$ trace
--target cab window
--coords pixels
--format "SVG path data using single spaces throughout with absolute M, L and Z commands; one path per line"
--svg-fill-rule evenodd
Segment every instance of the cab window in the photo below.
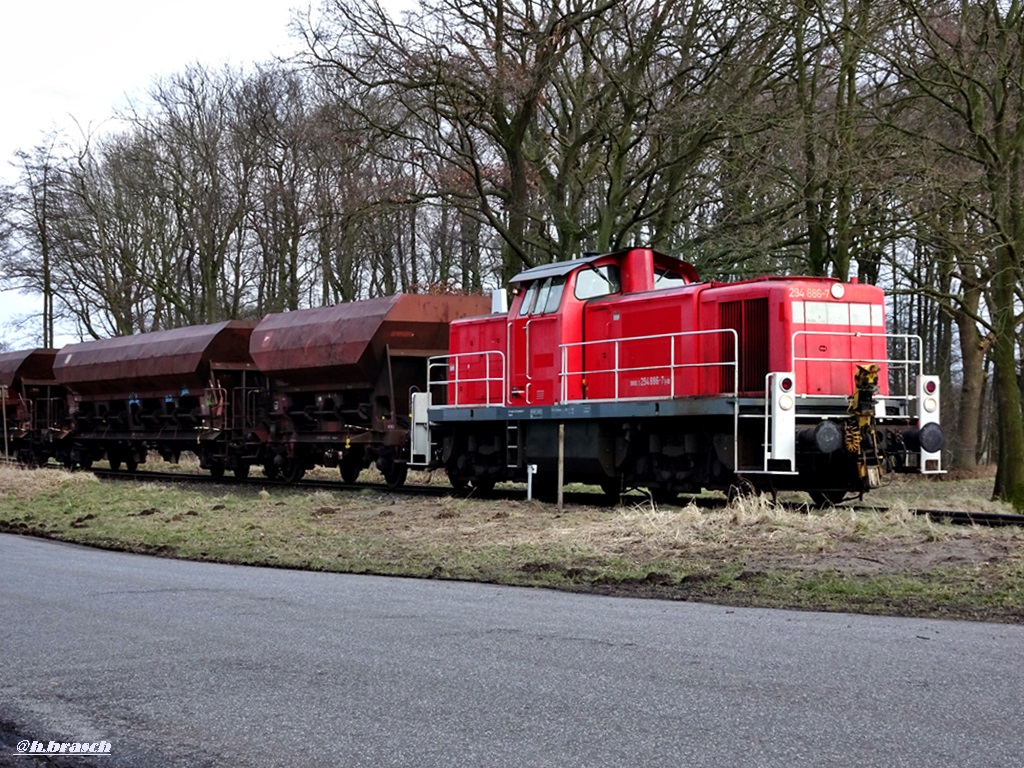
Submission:
M 614 265 L 607 265 L 594 268 L 586 268 L 576 272 L 576 281 L 574 289 L 574 295 L 576 299 L 583 300 L 614 294 L 620 292 L 619 268 Z
M 550 284 L 546 298 L 542 309 L 538 300 L 538 307 L 540 312 L 545 313 L 557 312 L 560 303 L 566 280 L 565 276 L 554 277 L 549 280 Z
M 655 276 L 654 289 L 664 289 L 686 285 L 687 281 L 683 276 L 676 272 L 665 268 L 659 268 L 655 270 Z
M 519 311 L 520 316 L 538 314 L 544 314 L 556 312 L 559 306 L 566 280 L 565 276 L 554 276 L 540 281 L 536 281 L 529 286 L 525 295 Z
M 530 314 L 537 295 L 539 282 L 535 281 L 528 286 L 519 310 L 520 317 Z

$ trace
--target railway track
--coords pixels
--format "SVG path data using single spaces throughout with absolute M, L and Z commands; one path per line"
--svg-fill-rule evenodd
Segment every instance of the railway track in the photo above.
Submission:
M 264 488 L 269 487 L 296 487 L 337 491 L 372 491 L 384 494 L 427 497 L 464 496 L 472 498 L 474 491 L 461 492 L 447 485 L 430 485 L 408 484 L 396 489 L 381 483 L 364 483 L 347 484 L 337 480 L 305 479 L 295 486 L 287 486 L 280 481 L 259 477 L 240 479 L 228 476 L 215 478 L 208 474 L 190 474 L 179 472 L 141 471 L 134 472 L 92 469 L 93 474 L 104 480 L 123 481 L 234 485 Z M 1024 514 L 915 508 L 910 510 L 915 515 L 927 517 L 935 522 L 957 525 L 975 525 L 989 527 L 1024 526 Z M 573 503 L 599 506 L 609 502 L 603 493 L 573 492 L 566 496 Z M 725 499 L 683 496 L 673 506 L 684 506 L 691 503 L 703 508 L 720 508 L 726 504 Z M 521 500 L 527 498 L 525 489 L 514 488 L 496 490 L 487 494 L 487 498 L 497 500 Z M 623 503 L 642 503 L 646 498 L 640 494 L 627 494 L 622 497 Z M 867 506 L 852 506 L 857 511 L 880 512 L 886 508 Z M 16 464 L 12 460 L 0 458 L 0 464 Z M 42 468 L 60 469 L 59 465 L 51 463 Z M 790 505 L 795 511 L 802 505 Z
M 206 474 L 191 474 L 176 472 L 139 471 L 133 472 L 92 469 L 92 473 L 101 479 L 119 481 L 162 482 L 243 486 L 263 488 L 271 487 L 305 489 L 318 489 L 338 491 L 359 491 L 370 490 L 383 493 L 437 497 L 458 494 L 451 487 L 409 484 L 397 489 L 389 488 L 385 483 L 357 483 L 349 484 L 336 480 L 323 480 L 312 478 L 307 478 L 295 484 L 287 484 L 279 480 L 273 480 L 263 477 L 250 477 L 242 479 L 226 476 L 218 479 Z
M 946 522 L 954 524 L 992 526 L 1024 526 L 1024 514 L 974 512 L 916 509 L 912 511 L 918 515 L 926 516 L 937 522 Z

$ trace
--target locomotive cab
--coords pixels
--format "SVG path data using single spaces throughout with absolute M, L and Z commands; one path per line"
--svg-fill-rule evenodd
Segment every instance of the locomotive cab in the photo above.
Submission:
M 627 251 L 544 265 L 522 272 L 511 280 L 513 297 L 508 314 L 457 320 L 451 325 L 451 355 L 446 357 L 447 404 L 466 407 L 476 405 L 544 406 L 607 395 L 606 391 L 593 383 L 602 375 L 597 361 L 610 352 L 600 345 L 608 336 L 630 335 L 652 321 L 649 317 L 628 316 L 625 322 L 615 310 L 616 301 L 627 296 L 641 296 L 641 303 L 649 301 L 647 294 L 696 283 L 697 276 L 693 266 L 648 249 Z M 631 356 L 644 355 L 635 345 L 627 351 Z M 594 372 L 590 382 L 586 371 Z
M 621 265 L 614 257 L 604 256 L 548 265 L 523 272 L 512 280 L 516 293 L 508 320 L 508 334 L 510 347 L 508 393 L 509 403 L 527 405 L 545 405 L 578 398 L 582 395 L 581 381 L 562 381 L 566 368 L 580 359 L 579 344 L 585 340 L 585 309 L 588 302 L 603 297 L 620 295 L 629 289 L 633 273 L 627 265 Z

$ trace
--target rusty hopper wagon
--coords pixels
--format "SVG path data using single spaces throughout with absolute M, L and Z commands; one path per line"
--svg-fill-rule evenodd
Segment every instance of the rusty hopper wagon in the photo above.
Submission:
M 54 379 L 53 364 L 58 351 L 54 349 L 33 349 L 0 354 L 0 405 L 2 412 L 4 453 L 26 464 L 44 464 L 52 454 L 53 446 L 52 439 L 63 420 L 64 390 Z
M 252 332 L 250 351 L 253 362 L 268 381 L 270 397 L 257 442 L 251 440 L 245 460 L 262 463 L 266 476 L 297 480 L 314 465 L 338 466 L 343 480 L 353 483 L 361 471 L 374 463 L 391 486 L 401 485 L 406 478 L 410 421 L 410 392 L 424 387 L 428 357 L 447 352 L 450 321 L 488 312 L 489 300 L 483 296 L 445 295 L 397 295 L 333 306 L 269 315 Z
M 67 422 L 58 457 L 65 465 L 87 467 L 104 456 L 115 470 L 123 465 L 131 471 L 145 461 L 147 450 L 156 449 L 166 460 L 176 461 L 182 451 L 194 451 L 213 474 L 222 474 L 225 466 L 220 459 L 227 453 L 220 445 L 238 426 L 253 366 L 248 354 L 248 338 L 254 323 L 239 321 L 224 322 L 74 344 L 61 349 L 54 364 L 55 379 L 68 390 Z

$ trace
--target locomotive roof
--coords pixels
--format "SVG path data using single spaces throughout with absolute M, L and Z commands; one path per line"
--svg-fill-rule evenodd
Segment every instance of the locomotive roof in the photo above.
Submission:
M 581 258 L 541 265 L 522 271 L 510 280 L 510 283 L 526 282 L 549 277 L 565 275 L 585 265 L 590 264 L 609 257 L 620 257 L 635 249 L 618 251 L 588 256 Z M 680 260 L 657 251 L 653 251 L 655 266 L 677 269 L 691 282 L 697 282 L 699 278 L 694 267 L 687 262 Z
M 555 276 L 565 275 L 583 265 L 593 263 L 607 255 L 601 254 L 567 261 L 555 262 L 534 267 L 519 273 L 510 280 L 511 283 L 530 281 Z
M 53 380 L 52 364 L 58 350 L 37 348 L 16 351 L 0 354 L 0 385 L 12 386 L 17 378 L 24 378 L 36 380 Z

